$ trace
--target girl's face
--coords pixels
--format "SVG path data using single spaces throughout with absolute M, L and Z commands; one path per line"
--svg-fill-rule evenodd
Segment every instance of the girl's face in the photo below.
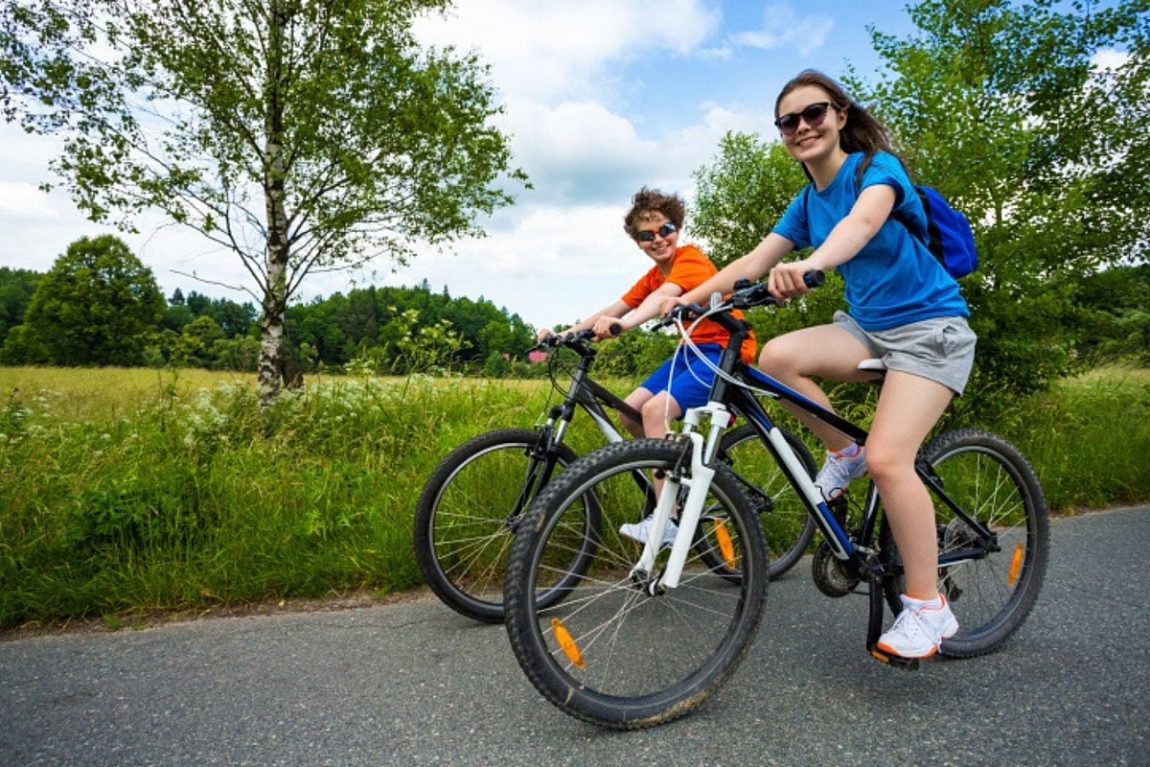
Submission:
M 780 131 L 785 147 L 795 159 L 808 165 L 817 164 L 840 153 L 839 133 L 846 123 L 846 114 L 837 110 L 832 106 L 822 107 L 829 104 L 831 97 L 826 91 L 815 85 L 803 85 L 789 92 L 779 101 L 777 117 L 780 121 Z
M 669 265 L 675 254 L 679 232 L 670 220 L 663 213 L 656 211 L 645 211 L 636 216 L 634 240 L 640 249 L 661 267 L 665 267 Z

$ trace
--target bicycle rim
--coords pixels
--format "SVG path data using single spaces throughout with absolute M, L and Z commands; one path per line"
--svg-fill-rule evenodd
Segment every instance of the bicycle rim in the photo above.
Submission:
M 965 429 L 942 434 L 924 447 L 921 453 L 942 483 L 943 489 L 966 513 L 986 526 L 995 536 L 995 545 L 987 547 L 969 527 L 939 500 L 935 499 L 936 522 L 941 563 L 958 558 L 955 564 L 939 566 L 939 591 L 946 596 L 959 622 L 959 633 L 942 644 L 941 653 L 956 657 L 972 657 L 996 649 L 1026 621 L 1041 588 L 1049 554 L 1049 524 L 1044 498 L 1033 469 L 1019 451 L 999 436 L 984 431 Z M 885 584 L 887 600 L 897 612 L 902 584 L 901 569 L 889 527 L 884 521 L 882 537 L 883 553 L 896 575 Z
M 508 566 L 505 600 L 509 636 L 518 661 L 534 685 L 551 702 L 570 715 L 606 727 L 629 729 L 650 726 L 682 716 L 700 704 L 733 672 L 752 641 L 761 612 L 767 578 L 759 527 L 736 480 L 723 468 L 716 473 L 706 505 L 722 508 L 728 519 L 722 553 L 743 575 L 733 583 L 704 563 L 696 550 L 690 552 L 679 587 L 654 596 L 630 575 L 643 547 L 618 533 L 620 524 L 639 521 L 646 500 L 630 472 L 668 471 L 680 457 L 683 448 L 663 440 L 640 440 L 604 447 L 572 465 L 537 500 L 516 537 Z M 571 540 L 567 516 L 579 514 L 580 499 L 592 492 L 602 505 L 603 522 L 594 561 L 581 579 L 567 587 L 566 598 L 547 608 L 538 598 L 568 574 L 552 562 L 566 562 L 580 542 Z M 658 573 L 670 550 L 666 547 L 659 557 Z

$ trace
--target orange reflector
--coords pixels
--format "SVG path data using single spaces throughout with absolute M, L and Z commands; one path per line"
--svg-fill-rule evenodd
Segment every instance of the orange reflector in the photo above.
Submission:
M 1008 585 L 1014 586 L 1018 577 L 1021 568 L 1023 557 L 1023 548 L 1022 544 L 1018 544 L 1015 548 L 1008 574 Z
M 732 569 L 736 569 L 737 563 L 732 539 L 725 523 L 721 518 L 714 521 L 714 530 L 720 552 L 728 568 Z
M 567 658 L 580 670 L 585 670 L 585 662 L 577 645 L 570 633 L 558 618 L 551 618 L 551 627 L 554 635 L 561 649 Z

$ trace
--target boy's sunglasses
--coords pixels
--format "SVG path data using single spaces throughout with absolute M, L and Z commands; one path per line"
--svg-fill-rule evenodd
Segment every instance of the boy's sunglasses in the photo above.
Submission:
M 787 136 L 793 135 L 797 130 L 802 119 L 813 129 L 822 124 L 831 105 L 831 102 L 819 102 L 808 106 L 798 113 L 790 113 L 783 115 L 774 121 L 775 126 L 779 129 L 781 134 Z
M 676 226 L 671 222 L 666 222 L 656 230 L 639 230 L 634 235 L 635 240 L 642 243 L 649 243 L 654 241 L 657 235 L 663 238 L 667 238 L 677 230 Z

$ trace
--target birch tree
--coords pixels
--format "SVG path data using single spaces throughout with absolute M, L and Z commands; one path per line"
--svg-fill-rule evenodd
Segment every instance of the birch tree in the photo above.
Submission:
M 508 140 L 491 122 L 498 113 L 487 70 L 476 58 L 448 50 L 420 49 L 410 30 L 418 15 L 446 10 L 447 0 L 0 0 L 0 106 L 7 121 L 17 121 L 28 132 L 61 135 L 64 148 L 50 170 L 92 220 L 132 230 L 140 212 L 155 208 L 236 254 L 238 286 L 249 291 L 261 307 L 260 393 L 270 403 L 285 381 L 284 322 L 286 305 L 310 273 L 358 267 L 375 258 L 401 264 L 414 255 L 417 243 L 440 245 L 462 236 L 482 235 L 475 219 L 513 201 L 509 189 L 526 178 L 511 167 Z

